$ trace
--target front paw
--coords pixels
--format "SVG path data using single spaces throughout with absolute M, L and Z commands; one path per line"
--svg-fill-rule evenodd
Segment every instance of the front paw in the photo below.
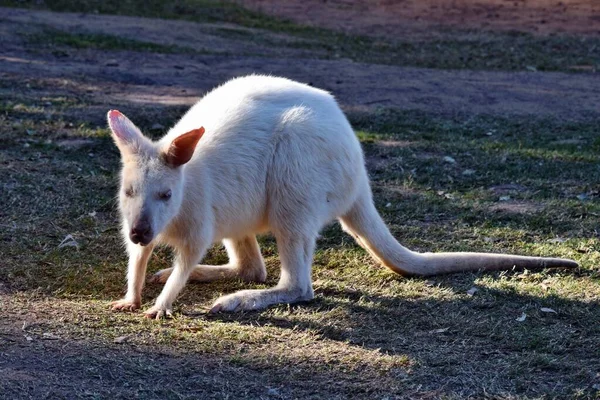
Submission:
M 111 307 L 112 311 L 127 311 L 131 312 L 135 311 L 140 308 L 141 304 L 141 301 L 132 300 L 126 298 L 112 302 L 108 305 Z
M 173 318 L 173 312 L 171 307 L 155 305 L 149 309 L 144 312 L 144 317 L 150 319 L 155 319 L 157 320 L 169 318 Z

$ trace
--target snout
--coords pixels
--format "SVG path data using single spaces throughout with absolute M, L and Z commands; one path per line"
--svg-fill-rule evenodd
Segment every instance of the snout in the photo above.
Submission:
M 131 241 L 135 244 L 139 244 L 143 246 L 147 245 L 151 242 L 153 238 L 153 234 L 151 226 L 147 219 L 141 219 L 134 223 L 129 235 Z

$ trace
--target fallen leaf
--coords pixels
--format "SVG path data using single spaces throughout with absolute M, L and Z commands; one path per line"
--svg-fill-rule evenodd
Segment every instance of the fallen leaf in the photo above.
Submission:
M 448 326 L 447 328 L 436 329 L 429 332 L 432 333 L 443 333 L 449 330 Z
M 524 322 L 527 316 L 526 313 L 523 312 L 520 317 L 516 318 L 516 321 L 520 322 Z
M 444 156 L 443 158 L 444 162 L 446 162 L 452 164 L 456 163 L 456 161 L 453 157 L 449 156 Z
M 115 338 L 113 342 L 119 344 L 126 343 L 124 342 L 128 341 L 129 337 L 128 335 L 123 335 L 125 336 L 120 336 Z
M 552 313 L 557 314 L 557 313 L 554 309 L 543 307 L 539 309 L 541 310 L 539 311 L 546 313 Z
M 42 336 L 43 339 L 50 340 L 57 340 L 61 338 L 51 333 L 43 333 Z
M 72 235 L 70 234 L 68 234 L 59 245 L 58 248 L 69 247 L 75 247 L 78 249 L 79 249 L 79 245 Z

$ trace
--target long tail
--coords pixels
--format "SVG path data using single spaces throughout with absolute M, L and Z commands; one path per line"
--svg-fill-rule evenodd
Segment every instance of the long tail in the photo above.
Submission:
M 374 206 L 371 198 L 370 191 L 365 191 L 359 197 L 352 207 L 340 220 L 345 231 L 351 234 L 363 248 L 384 265 L 399 274 L 406 276 L 427 276 L 474 270 L 509 270 L 513 268 L 522 269 L 561 268 L 575 268 L 579 266 L 577 262 L 567 259 L 534 257 L 502 254 L 461 252 L 447 253 L 420 253 L 414 252 L 402 246 L 392 235 Z

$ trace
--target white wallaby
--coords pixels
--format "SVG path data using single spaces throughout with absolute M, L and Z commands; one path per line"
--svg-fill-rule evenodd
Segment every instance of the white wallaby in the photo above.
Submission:
M 111 304 L 114 310 L 134 310 L 140 308 L 147 263 L 155 245 L 160 243 L 172 246 L 176 254 L 173 267 L 156 273 L 150 280 L 166 283 L 154 306 L 144 312 L 147 317 L 161 318 L 172 314 L 172 304 L 188 279 L 204 282 L 237 277 L 247 281 L 265 282 L 266 271 L 256 238 L 257 233 L 270 232 L 275 236 L 281 261 L 281 276 L 276 287 L 263 290 L 244 290 L 216 299 L 211 312 L 260 309 L 276 303 L 288 303 L 312 299 L 311 266 L 317 235 L 326 224 L 337 218 L 348 233 L 377 260 L 400 275 L 423 276 L 470 270 L 492 270 L 517 268 L 576 267 L 576 262 L 564 259 L 477 253 L 416 253 L 400 245 L 391 234 L 374 206 L 361 146 L 344 114 L 329 93 L 283 78 L 253 75 L 232 80 L 209 93 L 190 109 L 180 121 L 159 141 L 153 142 L 120 112 L 113 110 L 108 113 L 108 122 L 122 157 L 122 178 L 120 194 L 122 229 L 129 255 L 127 295 L 122 299 Z M 208 247 L 218 241 L 224 241 L 230 260 L 226 266 L 199 265 Z

